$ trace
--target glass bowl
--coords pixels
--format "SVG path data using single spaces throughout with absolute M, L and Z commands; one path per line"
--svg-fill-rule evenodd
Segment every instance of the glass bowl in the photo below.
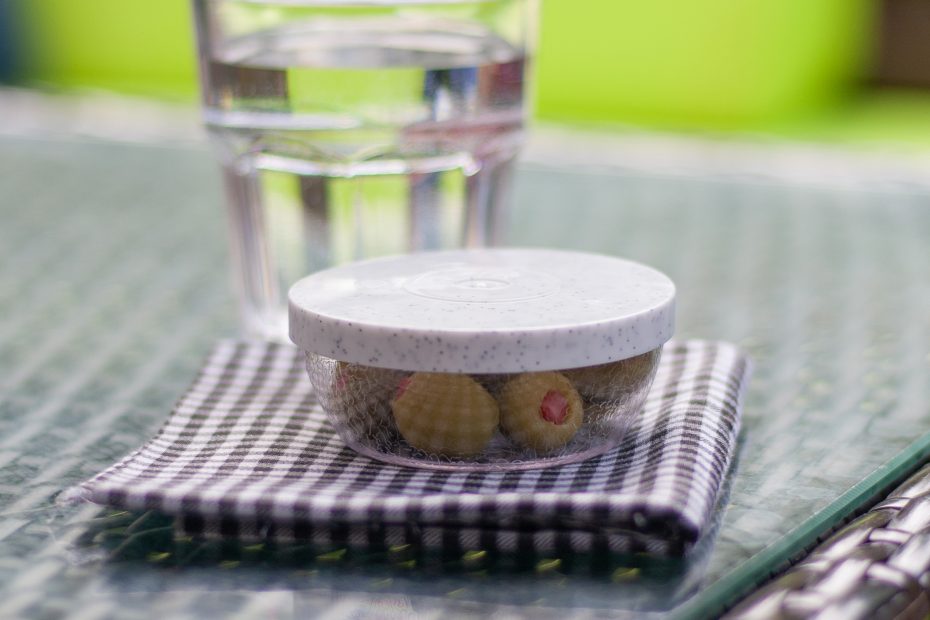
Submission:
M 290 291 L 290 331 L 292 340 L 306 352 L 307 371 L 320 403 L 343 440 L 358 452 L 391 463 L 439 469 L 484 470 L 526 469 L 582 460 L 616 447 L 643 406 L 659 362 L 662 346 L 673 333 L 675 288 L 666 276 L 645 265 L 612 257 L 554 250 L 495 249 L 421 253 L 354 263 L 319 272 L 298 282 Z

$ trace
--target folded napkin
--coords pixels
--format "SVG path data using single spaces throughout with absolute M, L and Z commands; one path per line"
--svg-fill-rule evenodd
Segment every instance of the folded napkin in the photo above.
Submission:
M 317 404 L 303 367 L 303 354 L 287 345 L 225 341 L 219 343 L 154 440 L 72 491 L 69 495 L 122 509 L 159 511 L 175 516 L 178 526 L 186 533 L 376 547 L 410 544 L 439 549 L 494 549 L 502 551 L 639 552 L 668 556 L 684 554 L 707 528 L 736 444 L 742 395 L 748 379 L 748 359 L 733 346 L 720 342 L 684 341 L 666 345 L 656 379 L 642 413 L 622 447 L 580 463 L 531 471 L 451 473 L 388 465 L 357 454 L 343 444 Z

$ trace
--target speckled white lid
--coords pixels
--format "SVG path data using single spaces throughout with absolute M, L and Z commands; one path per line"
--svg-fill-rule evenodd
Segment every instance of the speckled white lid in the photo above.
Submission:
M 299 281 L 290 289 L 290 338 L 302 349 L 341 361 L 412 371 L 498 373 L 566 369 L 594 365 L 632 357 L 663 345 L 673 334 L 675 289 L 671 280 L 659 271 L 638 263 L 602 255 L 545 249 L 484 249 L 420 253 L 352 263 L 319 272 Z

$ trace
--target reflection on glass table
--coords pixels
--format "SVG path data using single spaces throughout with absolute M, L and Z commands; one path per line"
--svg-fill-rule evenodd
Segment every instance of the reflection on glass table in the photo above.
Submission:
M 0 616 L 59 615 L 84 607 L 104 616 L 201 615 L 236 611 L 255 616 L 353 613 L 356 603 L 434 618 L 446 609 L 481 615 L 497 610 L 543 617 L 628 616 L 638 611 L 687 616 L 719 610 L 854 511 L 927 454 L 930 440 L 920 438 L 930 423 L 929 322 L 930 188 L 917 184 L 784 182 L 752 178 L 657 175 L 619 168 L 599 170 L 524 165 L 517 176 L 513 242 L 615 253 L 653 264 L 677 281 L 680 302 L 678 336 L 731 340 L 748 350 L 756 365 L 745 409 L 742 448 L 714 536 L 683 562 L 656 564 L 641 558 L 512 558 L 500 566 L 479 554 L 449 559 L 408 557 L 402 548 L 372 558 L 340 549 L 281 548 L 172 538 L 171 523 L 156 514 L 116 514 L 92 505 L 56 507 L 56 495 L 138 446 L 157 429 L 215 339 L 235 332 L 235 305 L 227 291 L 223 214 L 216 172 L 206 150 L 8 139 L 0 143 L 0 221 L 0 589 Z

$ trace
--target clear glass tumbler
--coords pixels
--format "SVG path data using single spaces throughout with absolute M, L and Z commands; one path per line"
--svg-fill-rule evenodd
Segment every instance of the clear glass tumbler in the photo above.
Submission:
M 241 298 L 244 327 L 250 336 L 286 340 L 288 286 L 309 273 L 341 262 L 388 254 L 493 244 L 500 241 L 512 163 L 521 143 L 526 110 L 524 93 L 536 19 L 536 0 L 192 0 L 197 29 L 204 118 L 224 171 L 235 277 Z

